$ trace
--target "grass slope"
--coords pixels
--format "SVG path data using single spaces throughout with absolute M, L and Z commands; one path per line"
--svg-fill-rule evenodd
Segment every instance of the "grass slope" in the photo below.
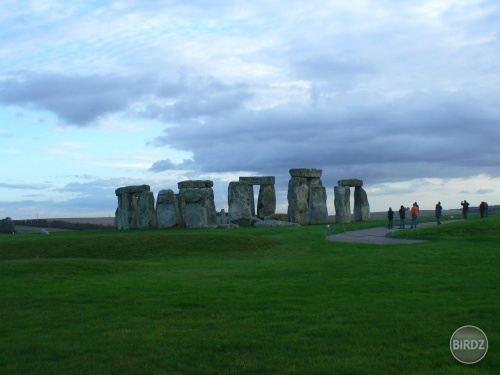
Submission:
M 402 374 L 494 374 L 500 367 L 498 318 L 500 312 L 498 264 L 500 260 L 500 215 L 493 215 L 486 219 L 472 218 L 468 221 L 418 230 L 418 236 L 430 242 L 413 245 L 379 245 L 334 243 L 325 240 L 326 226 L 263 229 L 215 230 L 64 232 L 45 235 L 0 235 L 0 373 L 89 373 L 98 374 L 153 373 L 193 374 L 210 373 L 256 374 L 277 373 Z M 477 325 L 487 334 L 490 348 L 486 357 L 475 365 L 460 364 L 450 355 L 449 342 L 452 332 L 464 325 Z M 385 220 L 349 225 L 349 229 L 385 224 Z M 345 230 L 345 226 L 331 225 L 330 232 Z

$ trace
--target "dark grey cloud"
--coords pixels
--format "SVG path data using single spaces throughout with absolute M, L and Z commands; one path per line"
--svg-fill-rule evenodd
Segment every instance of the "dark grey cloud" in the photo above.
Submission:
M 167 121 L 177 121 L 187 119 L 194 119 L 202 117 L 213 116 L 237 110 L 243 107 L 244 103 L 253 96 L 247 84 L 241 83 L 229 84 L 225 84 L 210 76 L 206 77 L 198 76 L 190 79 L 181 76 L 178 82 L 167 82 L 161 85 L 156 93 L 157 103 L 150 104 L 142 114 L 147 117 L 159 119 Z
M 65 123 L 69 125 L 84 126 L 88 125 L 103 115 L 125 110 L 132 103 L 136 101 L 147 92 L 151 91 L 152 81 L 148 79 L 131 77 L 125 77 L 110 75 L 67 75 L 52 73 L 29 73 L 0 81 L 0 103 L 5 105 L 26 106 L 33 109 L 49 111 L 55 114 Z
M 473 97 L 468 92 L 430 91 L 410 94 L 396 100 L 371 99 L 363 102 L 364 97 L 349 97 L 321 106 L 279 106 L 268 109 L 237 111 L 207 118 L 204 122 L 196 121 L 181 122 L 178 126 L 166 128 L 164 134 L 156 139 L 155 143 L 193 152 L 194 162 L 200 172 L 250 171 L 261 174 L 276 174 L 282 170 L 286 176 L 289 168 L 304 166 L 322 168 L 333 178 L 340 178 L 361 176 L 372 183 L 389 181 L 393 182 L 425 177 L 448 178 L 487 173 L 495 177 L 500 176 L 500 154 L 494 150 L 497 141 L 500 137 L 500 129 L 494 125 L 500 121 L 500 112 L 494 105 L 494 99 L 487 93 L 480 97 Z

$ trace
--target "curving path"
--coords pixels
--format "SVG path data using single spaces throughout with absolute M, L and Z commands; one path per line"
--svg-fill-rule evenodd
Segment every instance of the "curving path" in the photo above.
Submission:
M 420 227 L 433 226 L 438 225 L 434 222 L 427 223 L 420 223 L 417 229 L 412 229 L 408 226 L 404 229 L 392 228 L 394 229 L 388 229 L 384 227 L 371 228 L 357 231 L 351 231 L 327 236 L 327 239 L 334 242 L 370 243 L 371 244 L 408 244 L 428 242 L 424 240 L 411 240 L 387 237 L 388 234 L 398 230 L 413 231 L 418 231 Z M 442 221 L 442 224 L 447 224 L 461 221 L 463 220 L 450 220 L 446 221 Z

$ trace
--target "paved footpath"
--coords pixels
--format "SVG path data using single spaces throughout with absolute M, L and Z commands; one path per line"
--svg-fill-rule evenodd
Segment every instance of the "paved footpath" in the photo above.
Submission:
M 438 225 L 434 222 L 420 223 L 417 229 L 412 229 L 408 226 L 404 229 L 395 228 L 391 229 L 388 229 L 384 227 L 378 227 L 355 231 L 351 231 L 327 236 L 328 240 L 336 242 L 370 243 L 371 244 L 408 244 L 428 242 L 424 240 L 411 240 L 387 237 L 387 235 L 393 232 L 401 230 L 410 231 L 418 231 L 420 227 L 433 226 Z M 461 221 L 463 220 L 450 220 L 446 221 L 442 221 L 442 224 L 447 224 Z

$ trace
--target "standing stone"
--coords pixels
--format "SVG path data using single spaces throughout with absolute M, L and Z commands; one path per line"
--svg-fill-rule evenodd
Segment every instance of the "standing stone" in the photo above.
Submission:
M 217 218 L 215 205 L 214 200 L 214 193 L 212 187 L 207 187 L 205 188 L 200 188 L 200 192 L 202 199 L 202 206 L 205 207 L 207 214 L 207 225 L 217 225 Z
M 151 229 L 156 228 L 156 212 L 154 206 L 154 201 L 155 201 L 153 192 L 147 191 L 137 194 L 137 229 Z
M 355 221 L 368 221 L 370 217 L 370 211 L 369 204 L 366 192 L 362 187 L 356 185 L 354 192 L 354 217 Z
M 290 170 L 291 178 L 288 185 L 288 220 L 301 225 L 316 224 L 328 223 L 328 216 L 326 200 L 326 191 L 322 184 L 321 180 L 322 170 L 318 169 L 295 168 Z
M 258 200 L 257 209 L 257 217 L 263 219 L 267 216 L 275 214 L 276 208 L 276 194 L 274 185 L 260 185 Z
M 309 224 L 324 224 L 328 222 L 327 202 L 327 198 L 326 191 L 325 187 L 316 185 L 310 185 L 309 194 Z
M 228 188 L 229 223 L 233 223 L 237 224 L 241 226 L 250 226 L 252 221 L 252 215 L 251 204 L 248 192 L 248 184 L 243 182 L 230 182 Z
M 291 222 L 298 223 L 301 225 L 308 224 L 308 214 L 309 204 L 308 200 L 309 196 L 309 190 L 308 179 L 304 177 L 293 177 L 289 180 L 287 197 L 289 205 L 288 210 L 288 220 Z
M 150 197 L 148 193 L 150 192 L 150 185 L 138 185 L 136 186 L 131 186 L 121 187 L 115 190 L 115 193 L 118 198 L 118 206 L 115 212 L 115 228 L 119 230 L 124 230 L 142 228 L 148 228 L 155 224 L 154 203 L 154 195 L 153 198 L 153 204 L 151 205 Z M 139 210 L 139 197 L 142 197 L 141 202 L 141 206 Z M 154 214 L 154 218 L 150 217 Z
M 335 218 L 336 223 L 351 223 L 350 194 L 350 188 L 345 186 L 334 186 L 334 204 L 336 213 Z
M 179 210 L 175 194 L 172 189 L 166 190 L 161 190 L 158 194 L 156 206 L 157 218 L 157 227 L 160 229 L 164 229 L 173 228 L 179 226 L 180 221 L 180 217 Z
M 207 180 L 190 180 L 186 181 L 178 182 L 179 192 L 178 202 L 180 217 L 180 226 L 188 228 L 206 228 L 210 225 L 216 225 L 217 220 L 214 200 L 213 185 L 213 181 Z
M 223 209 L 221 209 L 219 219 L 219 224 L 228 224 L 225 210 Z
M 203 197 L 201 192 L 199 188 L 186 188 L 182 189 L 183 193 L 185 205 L 185 213 L 184 217 L 185 227 L 190 229 L 199 228 L 207 228 L 207 211 L 204 205 Z

